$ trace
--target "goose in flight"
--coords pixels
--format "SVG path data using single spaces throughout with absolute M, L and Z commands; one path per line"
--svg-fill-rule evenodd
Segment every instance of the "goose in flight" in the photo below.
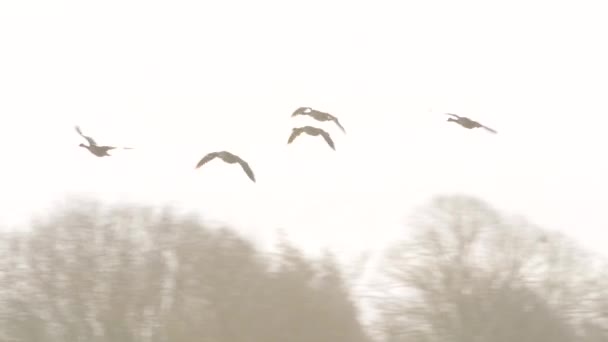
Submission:
M 481 127 L 482 128 L 486 129 L 488 131 L 496 134 L 498 132 L 494 130 L 477 122 L 466 117 L 459 116 L 455 114 L 447 113 L 444 114 L 449 115 L 455 117 L 456 119 L 452 118 L 448 118 L 448 122 L 452 121 L 468 129 L 477 128 Z
M 329 134 L 325 131 L 319 128 L 311 126 L 305 126 L 303 127 L 293 128 L 290 136 L 288 140 L 288 144 L 292 143 L 295 139 L 297 137 L 302 133 L 306 133 L 312 136 L 316 136 L 321 135 L 332 149 L 335 150 L 334 142 L 332 140 Z
M 97 144 L 93 138 L 84 135 L 79 127 L 80 126 L 75 126 L 76 132 L 88 141 L 89 145 L 86 145 L 82 143 L 78 145 L 87 149 L 93 154 L 98 157 L 111 156 L 108 152 L 119 147 L 107 146 L 101 146 L 97 145 Z M 122 147 L 122 149 L 131 149 L 133 148 L 127 147 Z
M 323 112 L 313 109 L 309 107 L 301 107 L 293 112 L 292 117 L 299 115 L 306 115 L 310 116 L 316 120 L 322 122 L 327 121 L 331 121 L 335 122 L 338 127 L 345 133 L 345 130 L 336 117 L 328 113 Z
M 249 166 L 248 163 L 239 157 L 229 152 L 225 151 L 221 151 L 219 152 L 213 152 L 209 153 L 200 160 L 196 166 L 195 169 L 199 168 L 208 162 L 217 157 L 221 158 L 225 163 L 232 164 L 239 163 L 242 168 L 249 178 L 255 183 L 255 178 L 254 174 L 252 170 Z

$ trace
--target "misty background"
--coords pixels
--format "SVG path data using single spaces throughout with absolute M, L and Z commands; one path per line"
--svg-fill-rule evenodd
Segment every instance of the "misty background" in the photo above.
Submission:
M 491 2 L 305 1 L 122 1 L 25 0 L 0 2 L 0 155 L 1 301 L 2 341 L 250 341 L 345 340 L 429 341 L 546 340 L 606 341 L 605 266 L 608 218 L 604 213 L 608 166 L 605 158 L 606 64 L 604 5 L 598 1 L 566 2 L 531 1 Z M 252 183 L 238 166 L 214 161 L 195 171 L 194 166 L 208 151 L 230 150 L 250 163 L 258 182 Z M 77 145 L 85 141 L 73 131 L 76 124 L 101 144 L 135 147 L 99 159 Z M 334 152 L 322 140 L 305 135 L 286 145 L 292 128 L 311 124 L 329 131 L 337 146 Z M 289 115 L 303 105 L 336 115 L 347 131 L 345 135 L 333 124 Z M 443 111 L 467 116 L 499 131 L 496 135 L 447 123 Z
M 29 231 L 4 232 L 1 237 L 0 337 L 4 341 L 402 341 L 605 341 L 608 336 L 608 266 L 605 259 L 580 247 L 569 238 L 534 225 L 523 218 L 502 213 L 480 199 L 466 196 L 439 196 L 422 206 L 410 219 L 411 232 L 394 241 L 381 256 L 371 260 L 369 255 L 345 262 L 328 249 L 317 255 L 308 255 L 281 232 L 273 249 L 262 249 L 230 228 L 209 228 L 194 214 L 180 214 L 168 207 L 110 206 L 92 200 L 80 199 L 55 209 L 50 217 L 33 221 Z

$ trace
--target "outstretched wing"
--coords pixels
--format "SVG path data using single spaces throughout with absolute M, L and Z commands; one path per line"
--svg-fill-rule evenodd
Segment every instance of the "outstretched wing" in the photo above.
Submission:
M 304 131 L 300 129 L 294 129 L 291 134 L 289 138 L 287 143 L 289 144 L 293 142 L 297 136 L 298 136 Z
M 343 132 L 346 133 L 345 130 L 342 125 L 341 125 L 336 117 L 332 117 L 334 118 L 332 119 Z
M 87 136 L 86 136 L 82 133 L 80 128 L 78 127 L 80 126 L 75 126 L 75 128 L 78 134 L 80 135 L 88 141 L 89 145 L 94 146 L 96 146 L 97 145 L 95 141 L 91 137 Z
M 293 117 L 297 115 L 305 114 L 309 114 L 304 111 L 311 109 L 308 107 L 300 107 L 293 112 L 291 116 Z
M 318 121 L 325 121 L 329 120 L 334 121 L 341 130 L 345 133 L 345 129 L 343 127 L 339 122 L 338 118 L 328 113 L 314 110 L 309 114 Z
M 498 132 L 496 131 L 495 130 L 483 125 L 480 125 L 480 127 L 481 127 L 492 133 L 496 134 Z
M 326 131 L 322 130 L 320 130 L 320 133 L 323 137 L 329 146 L 334 150 L 335 150 L 334 142 L 333 141 L 330 136 Z
M 253 172 L 248 163 L 239 157 L 236 158 L 238 158 L 238 162 L 249 178 L 254 182 L 255 182 L 255 177 Z
M 461 116 L 454 114 L 450 113 L 446 113 L 444 114 L 449 115 L 457 118 L 461 118 Z
M 107 152 L 108 151 L 115 149 L 117 149 L 117 147 L 111 146 L 95 146 L 95 148 L 101 151 Z
M 199 161 L 195 168 L 198 168 L 202 166 L 213 159 L 217 156 L 217 153 L 213 152 L 212 152 L 208 154 Z

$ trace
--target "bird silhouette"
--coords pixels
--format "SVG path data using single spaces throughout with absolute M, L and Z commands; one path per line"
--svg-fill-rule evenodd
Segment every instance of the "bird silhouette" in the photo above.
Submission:
M 498 132 L 493 129 L 492 129 L 466 117 L 464 117 L 454 114 L 448 113 L 444 114 L 449 115 L 455 117 L 456 119 L 452 118 L 448 118 L 447 122 L 454 122 L 468 129 L 477 128 L 481 127 L 482 128 L 486 129 L 488 131 L 496 134 Z
M 79 126 L 75 126 L 76 132 L 88 141 L 89 145 L 86 145 L 82 143 L 78 145 L 87 149 L 94 155 L 98 157 L 111 156 L 108 151 L 119 148 L 120 147 L 109 146 L 98 146 L 94 139 L 90 137 L 83 134 Z M 127 147 L 121 147 L 123 149 L 131 149 L 133 148 Z
M 305 126 L 303 127 L 293 128 L 290 136 L 288 140 L 288 144 L 291 144 L 295 139 L 297 137 L 302 133 L 306 133 L 312 136 L 316 136 L 321 135 L 332 149 L 335 150 L 335 146 L 329 134 L 325 131 L 319 128 L 311 126 Z
M 239 163 L 244 171 L 250 179 L 254 182 L 256 182 L 254 174 L 252 170 L 249 166 L 248 163 L 239 157 L 229 152 L 225 151 L 221 151 L 217 152 L 213 152 L 209 153 L 200 160 L 196 166 L 195 169 L 199 168 L 208 162 L 217 157 L 218 157 L 228 164 L 232 164 Z
M 322 122 L 327 121 L 331 121 L 335 122 L 338 127 L 346 134 L 345 130 L 336 117 L 328 113 L 323 112 L 313 109 L 309 107 L 301 107 L 293 112 L 292 117 L 299 115 L 306 115 L 310 116 L 316 120 Z

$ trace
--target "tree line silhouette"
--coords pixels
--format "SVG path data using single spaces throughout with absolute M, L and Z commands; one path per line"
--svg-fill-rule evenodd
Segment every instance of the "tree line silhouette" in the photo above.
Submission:
M 315 342 L 516 341 L 570 341 L 599 342 L 608 340 L 608 267 L 602 259 L 587 252 L 565 237 L 539 228 L 522 219 L 501 214 L 481 200 L 464 196 L 440 196 L 415 213 L 411 226 L 416 229 L 391 246 L 378 262 L 369 265 L 379 275 L 355 290 L 354 282 L 336 256 L 327 250 L 319 257 L 309 256 L 285 239 L 280 239 L 274 252 L 262 250 L 230 229 L 210 229 L 196 217 L 164 209 L 141 207 L 110 207 L 94 201 L 75 201 L 64 207 L 58 207 L 49 217 L 33 220 L 28 231 L 3 232 L 0 241 L 0 341 L 174 342 L 189 341 L 237 342 L 246 341 Z M 361 318 L 361 302 L 373 312 L 373 319 L 365 323 Z

